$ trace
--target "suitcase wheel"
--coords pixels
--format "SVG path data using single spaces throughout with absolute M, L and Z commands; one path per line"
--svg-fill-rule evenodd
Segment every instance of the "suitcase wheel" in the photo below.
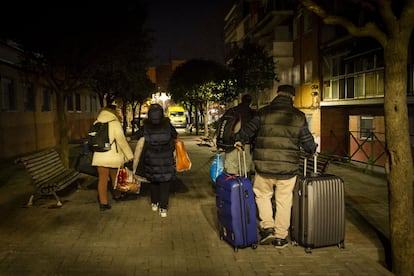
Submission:
M 237 253 L 238 251 L 238 247 L 234 247 L 234 252 Z
M 255 250 L 256 248 L 257 250 L 258 244 L 254 243 L 253 243 L 251 246 L 251 248 Z
M 345 246 L 343 241 L 342 241 L 338 244 L 338 248 L 343 249 L 345 249 Z
M 306 253 L 308 254 L 312 253 L 312 249 L 310 247 L 306 247 L 305 250 Z

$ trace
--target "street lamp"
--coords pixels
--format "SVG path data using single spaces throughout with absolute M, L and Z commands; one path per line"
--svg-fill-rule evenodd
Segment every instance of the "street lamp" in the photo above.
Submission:
M 165 113 L 165 102 L 171 98 L 165 94 L 167 93 L 161 92 L 159 97 L 157 98 L 162 101 L 162 106 Z

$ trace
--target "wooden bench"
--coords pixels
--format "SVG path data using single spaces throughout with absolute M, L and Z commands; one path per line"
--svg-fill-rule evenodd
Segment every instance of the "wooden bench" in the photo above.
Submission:
M 31 178 L 31 181 L 35 188 L 28 201 L 27 206 L 31 206 L 37 196 L 53 195 L 57 201 L 57 205 L 58 207 L 62 206 L 62 203 L 56 192 L 60 191 L 68 186 L 78 180 L 80 173 L 73 169 L 69 169 L 65 168 L 58 152 L 54 149 L 48 149 L 36 153 L 21 157 L 16 159 L 16 163 L 22 163 Z
M 323 154 L 318 153 L 317 158 L 317 173 L 318 175 L 326 173 L 328 167 L 332 159 L 330 156 Z M 314 173 L 314 159 L 313 157 L 309 157 L 307 158 L 306 167 L 306 175 L 310 175 Z M 300 166 L 300 171 L 303 175 L 304 166 L 304 163 L 306 155 L 304 152 L 301 152 L 300 159 L 300 163 L 299 168 Z

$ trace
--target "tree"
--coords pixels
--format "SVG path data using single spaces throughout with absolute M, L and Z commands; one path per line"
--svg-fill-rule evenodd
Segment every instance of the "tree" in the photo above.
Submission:
M 43 78 L 56 94 L 57 102 L 58 125 L 62 158 L 65 165 L 69 166 L 68 145 L 68 131 L 65 106 L 67 96 L 86 84 L 85 83 L 86 72 L 90 72 L 90 67 L 98 62 L 101 53 L 105 53 L 112 48 L 118 49 L 119 45 L 131 38 L 139 37 L 142 33 L 142 28 L 145 17 L 145 8 L 139 3 L 133 4 L 121 1 L 116 5 L 101 3 L 99 7 L 99 13 L 96 13 L 96 6 L 91 3 L 86 3 L 80 8 L 75 5 L 62 5 L 58 7 L 50 4 L 34 3 L 25 3 L 25 9 L 21 9 L 18 4 L 7 7 L 8 13 L 1 17 L 5 20 L 6 24 L 0 24 L 0 36 L 18 42 L 24 51 L 25 56 L 23 65 Z M 16 24 L 8 24 L 13 21 Z
M 359 4 L 360 6 L 352 9 L 352 11 L 364 11 L 369 20 L 361 26 L 352 16 L 355 12 L 343 16 L 328 9 L 328 2 L 323 7 L 312 0 L 299 0 L 305 7 L 322 18 L 325 24 L 339 25 L 346 29 L 351 35 L 358 37 L 371 37 L 378 41 L 383 48 L 385 69 L 385 88 L 384 103 L 386 150 L 387 158 L 385 167 L 389 189 L 390 224 L 390 232 L 392 263 L 392 271 L 397 275 L 414 275 L 414 217 L 413 194 L 413 164 L 410 141 L 407 102 L 407 65 L 409 45 L 414 26 L 414 1 L 398 1 L 382 0 L 360 1 L 348 1 L 350 5 Z
M 198 121 L 198 113 L 208 110 L 208 102 L 214 100 L 220 100 L 235 96 L 235 93 L 229 87 L 228 73 L 224 66 L 214 61 L 201 59 L 192 59 L 180 65 L 172 74 L 169 83 L 169 90 L 172 95 L 172 98 L 176 101 L 185 101 L 191 103 L 195 108 L 196 133 L 198 136 L 199 130 Z M 205 135 L 208 135 L 208 128 L 206 124 L 205 131 Z
M 133 117 L 135 115 L 137 107 L 139 111 L 138 122 L 138 126 L 140 125 L 141 115 L 141 108 L 144 102 L 149 98 L 150 98 L 152 93 L 156 90 L 156 86 L 155 85 L 148 77 L 145 71 L 137 74 L 137 81 L 133 83 L 133 87 L 131 88 L 131 92 L 130 96 L 128 100 L 131 104 Z M 133 126 L 132 131 L 132 135 L 134 135 L 135 130 Z
M 239 93 L 245 93 L 246 91 L 254 96 L 258 105 L 259 92 L 273 87 L 273 82 L 277 79 L 277 75 L 275 72 L 275 64 L 272 56 L 268 55 L 262 46 L 248 41 L 245 41 L 242 47 L 238 49 L 233 59 L 229 62 L 228 67 L 235 82 L 236 88 Z

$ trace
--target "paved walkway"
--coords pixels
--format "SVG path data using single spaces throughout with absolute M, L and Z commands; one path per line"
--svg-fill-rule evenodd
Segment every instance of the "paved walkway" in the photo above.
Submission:
M 64 206 L 60 208 L 50 208 L 55 202 L 50 198 L 41 199 L 30 208 L 23 208 L 29 197 L 31 189 L 28 178 L 20 167 L 7 163 L 0 172 L 0 214 L 2 219 L 0 223 L 0 275 L 190 275 L 385 275 L 392 275 L 385 267 L 386 260 L 381 235 L 387 230 L 386 185 L 384 179 L 356 173 L 352 170 L 332 164 L 329 171 L 343 177 L 346 184 L 346 228 L 345 249 L 340 249 L 335 246 L 316 249 L 307 255 L 303 248 L 290 246 L 283 249 L 276 249 L 272 246 L 260 246 L 256 249 L 246 248 L 236 252 L 225 242 L 219 239 L 217 228 L 215 198 L 209 176 L 210 161 L 214 154 L 209 147 L 197 145 L 196 137 L 183 135 L 183 139 L 192 161 L 192 170 L 178 174 L 181 182 L 177 184 L 175 194 L 171 195 L 168 217 L 162 218 L 150 208 L 147 190 L 134 199 L 113 204 L 112 210 L 100 213 L 96 199 L 96 178 L 82 175 L 81 189 L 74 189 L 62 195 Z

